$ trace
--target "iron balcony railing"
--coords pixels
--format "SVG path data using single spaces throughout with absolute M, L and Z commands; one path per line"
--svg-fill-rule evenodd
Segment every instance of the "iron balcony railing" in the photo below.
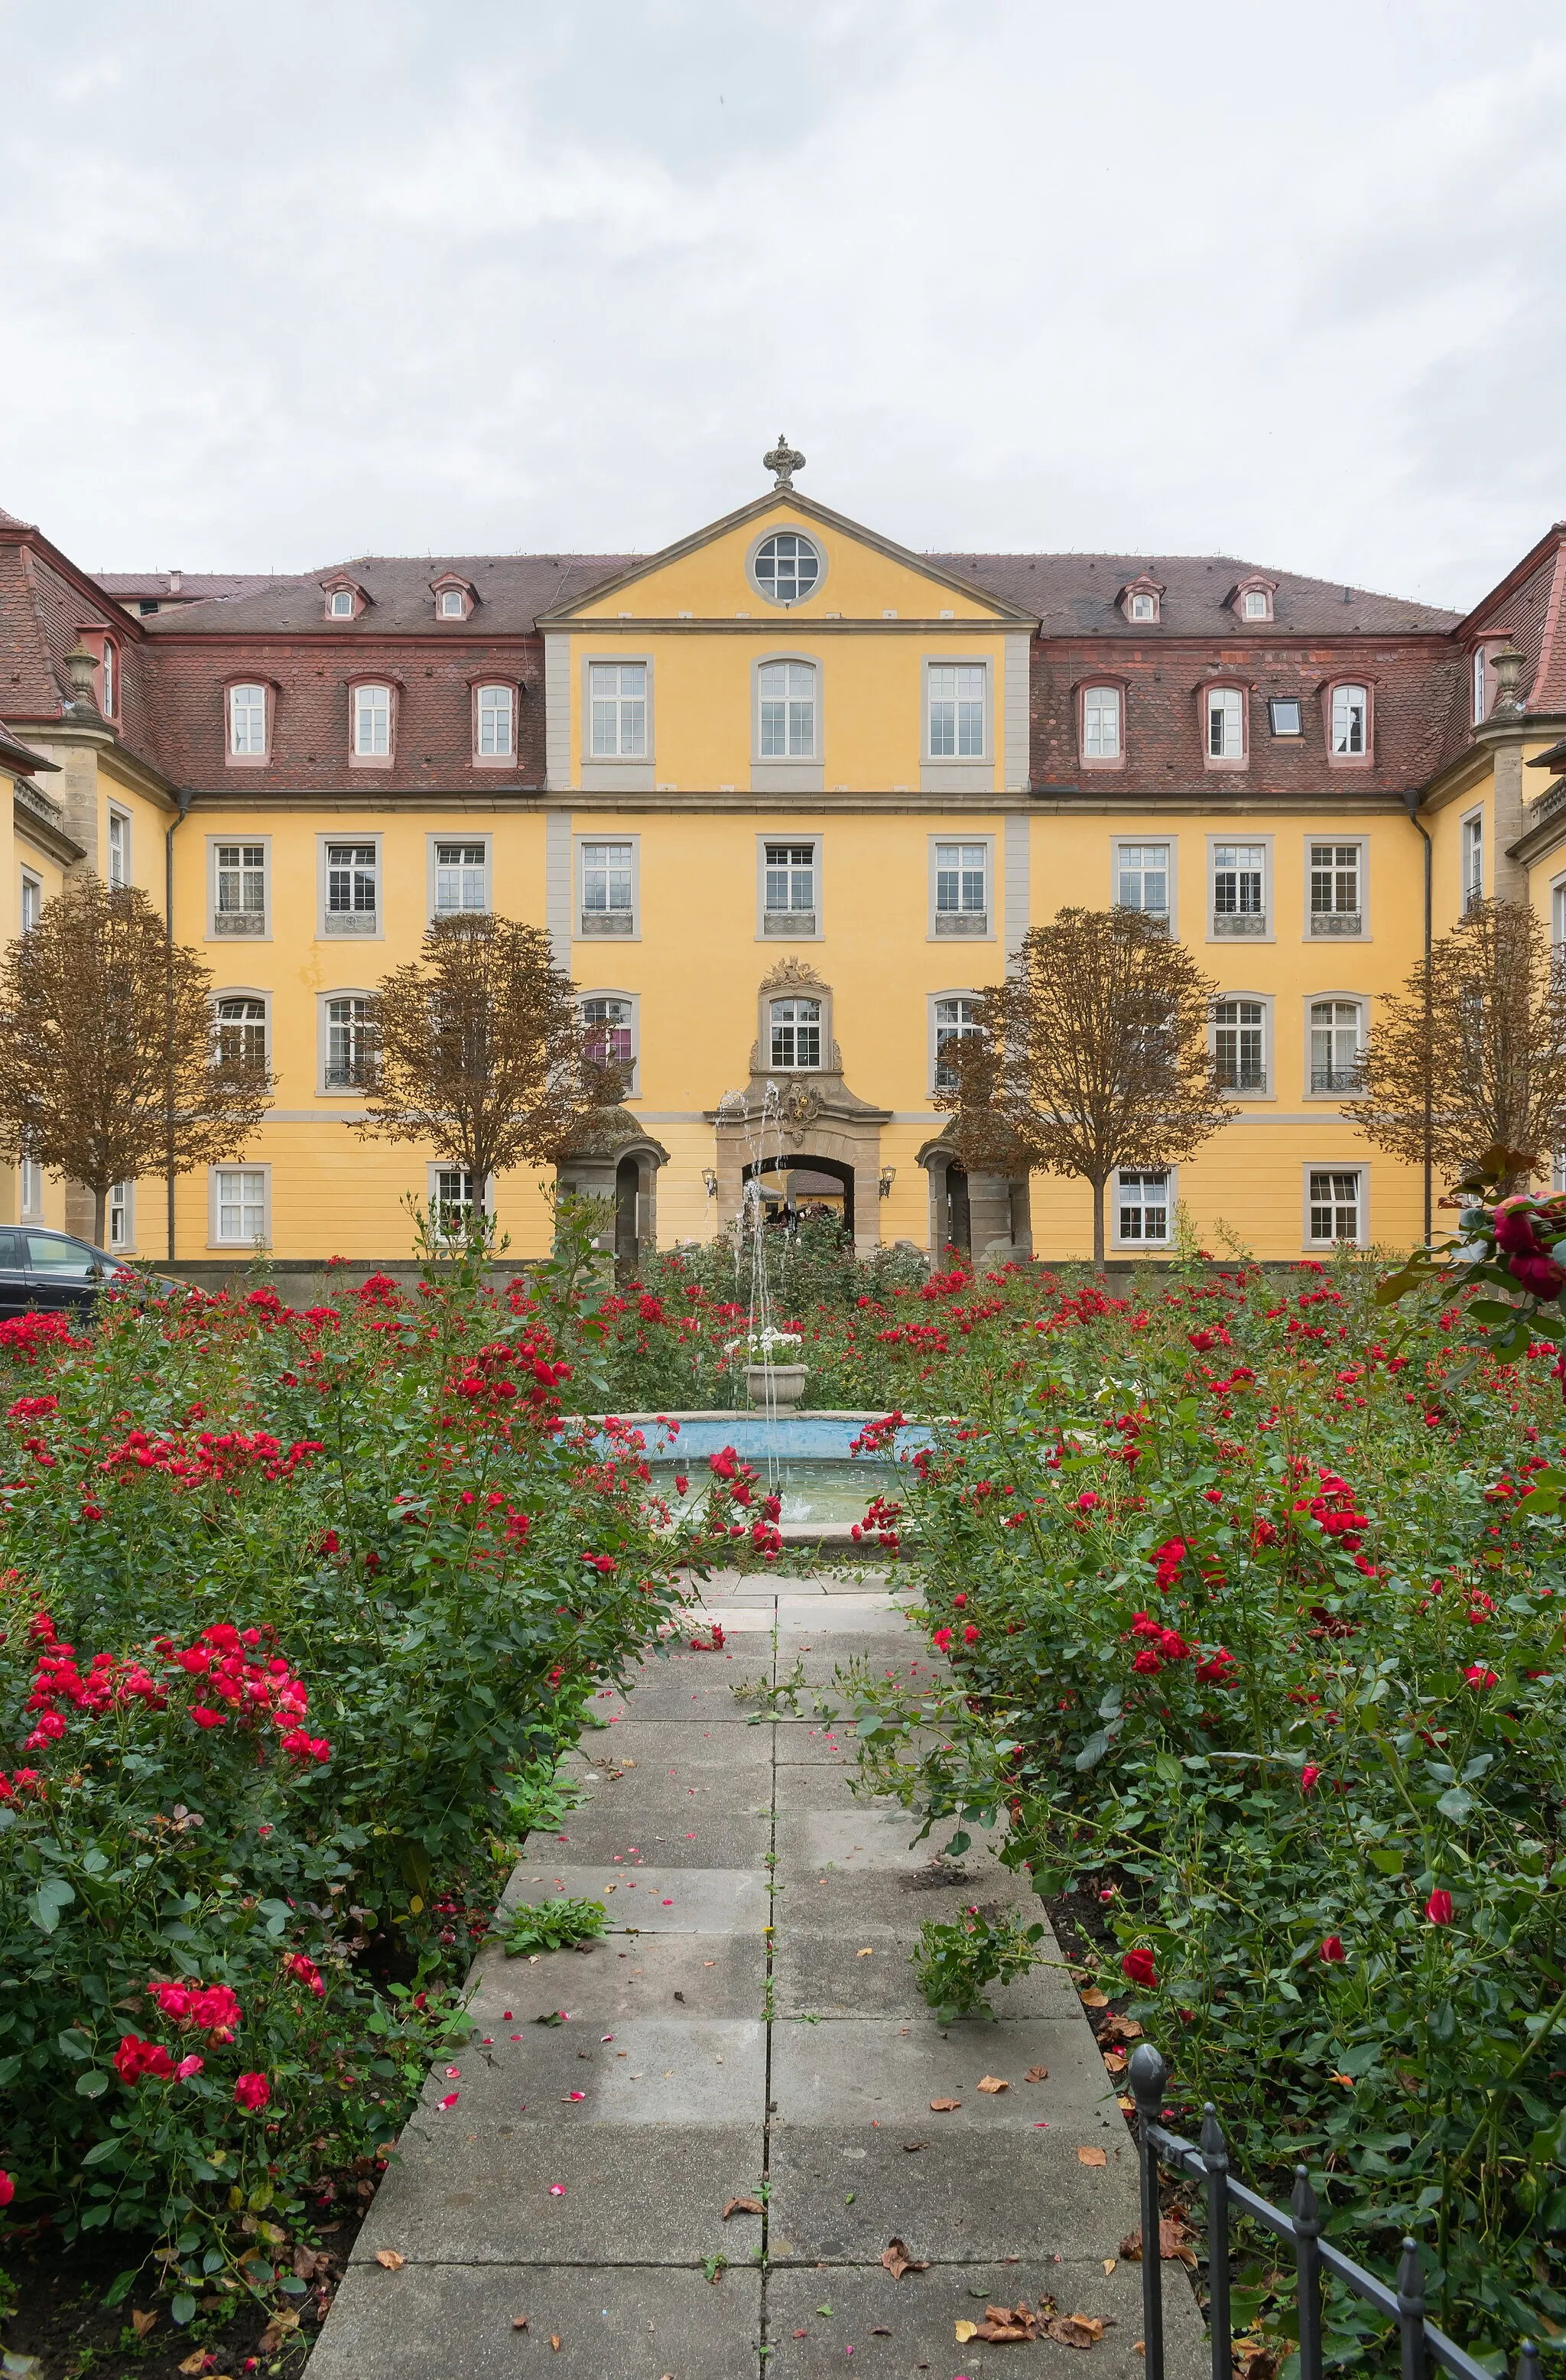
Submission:
M 1357 1067 L 1313 1067 L 1311 1071 L 1311 1087 L 1314 1092 L 1348 1093 L 1361 1087 L 1361 1078 Z
M 1142 2042 L 1133 2052 L 1126 2070 L 1138 2114 L 1145 2368 L 1147 2380 L 1165 2380 L 1159 2174 L 1159 2162 L 1201 2182 L 1206 2197 L 1209 2344 L 1212 2380 L 1232 2380 L 1233 2336 L 1230 2299 L 1230 2226 L 1232 2213 L 1248 2218 L 1293 2244 L 1296 2269 L 1300 2380 L 1323 2380 L 1323 2281 L 1329 2276 L 1400 2326 L 1402 2380 L 1426 2380 L 1430 2362 L 1461 2380 L 1495 2380 L 1494 2373 L 1463 2350 L 1427 2317 L 1420 2249 L 1405 2236 L 1395 2289 L 1321 2238 L 1322 2219 L 1305 2166 L 1297 2166 L 1290 2212 L 1274 2205 L 1232 2177 L 1221 2128 L 1210 2102 L 1204 2108 L 1199 2148 L 1167 2130 L 1160 2120 L 1170 2070 L 1154 2046 Z M 1519 2345 L 1514 2380 L 1540 2380 L 1537 2344 L 1525 2338 Z
M 1266 1093 L 1269 1076 L 1264 1066 L 1247 1062 L 1219 1060 L 1215 1067 L 1219 1087 L 1234 1091 Z
M 1333 937 L 1358 938 L 1362 932 L 1363 914 L 1358 908 L 1312 910 L 1310 917 L 1309 929 L 1312 938 Z

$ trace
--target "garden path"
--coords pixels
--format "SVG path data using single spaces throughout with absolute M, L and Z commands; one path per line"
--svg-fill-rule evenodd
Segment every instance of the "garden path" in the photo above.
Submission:
M 705 1591 L 726 1644 L 647 1661 L 627 1694 L 604 1694 L 577 1761 L 589 1797 L 555 1836 L 531 1838 L 504 1897 L 508 1908 L 564 1893 L 605 1898 L 612 1929 L 590 1951 L 521 1961 L 487 1949 L 474 1973 L 475 2043 L 431 2076 L 310 2362 L 312 2380 L 810 2380 L 848 2371 L 884 2380 L 1073 2367 L 1079 2350 L 955 2343 L 954 2321 L 982 2321 L 985 2302 L 1055 2298 L 1061 2310 L 1111 2319 L 1084 2380 L 1130 2380 L 1142 2370 L 1139 2267 L 1111 2260 L 1137 2221 L 1135 2157 L 1074 1989 L 1058 1965 L 993 1995 L 1000 2023 L 938 2026 L 917 1995 L 908 1960 L 922 1921 L 977 1901 L 1038 1907 L 989 1852 L 965 1854 L 962 1879 L 937 1871 L 902 1811 L 854 1798 L 852 1742 L 820 1716 L 748 1720 L 732 1688 L 746 1676 L 830 1689 L 836 1666 L 856 1655 L 883 1670 L 931 1660 L 882 1584 L 718 1578 Z M 1183 2380 L 1201 2368 L 1200 2326 L 1181 2267 L 1165 2267 L 1171 2374 Z M 880 2260 L 894 2238 L 929 2266 L 896 2279 Z

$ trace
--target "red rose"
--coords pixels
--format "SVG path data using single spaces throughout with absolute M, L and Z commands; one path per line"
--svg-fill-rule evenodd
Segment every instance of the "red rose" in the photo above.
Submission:
M 1345 1961 L 1346 1953 L 1341 1939 L 1336 1935 L 1330 1935 L 1322 1941 L 1318 1953 L 1319 1960 L 1329 1964 Z
M 258 2110 L 267 2106 L 272 2095 L 269 2078 L 263 2072 L 249 2072 L 239 2075 L 235 2084 L 234 2096 L 236 2105 L 246 2109 Z
M 1125 1953 L 1121 1961 L 1123 1973 L 1131 1983 L 1150 1989 L 1158 1987 L 1158 1981 L 1153 1954 L 1148 1949 L 1135 1949 Z
M 1439 1926 L 1451 1925 L 1453 1920 L 1453 1905 L 1451 1892 L 1443 1888 L 1438 1888 L 1431 1893 L 1426 1904 L 1425 1914 L 1431 1924 Z
M 1302 1795 L 1307 1795 L 1313 1791 L 1321 1772 L 1319 1766 L 1308 1763 L 1302 1770 L 1300 1781 L 1300 1789 Z
M 12 2175 L 0 2168 L 0 2208 L 9 2204 L 14 2197 L 15 2192 L 15 2185 Z

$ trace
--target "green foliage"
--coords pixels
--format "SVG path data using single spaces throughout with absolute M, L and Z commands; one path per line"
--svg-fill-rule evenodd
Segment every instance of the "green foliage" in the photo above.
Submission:
M 1027 1973 L 1036 1961 L 1045 1928 L 1038 1923 L 1025 1928 L 1004 1910 L 990 1917 L 972 1907 L 949 1925 L 929 1920 L 921 1927 L 919 1944 L 911 1960 L 921 1994 L 942 2025 L 973 2016 L 993 2021 L 994 2012 L 983 1995 L 990 1985 L 1008 1985 Z
M 601 1936 L 608 1919 L 603 1902 L 581 1899 L 556 1899 L 516 1912 L 507 1922 L 502 1937 L 507 1956 L 528 1955 L 575 1947 Z

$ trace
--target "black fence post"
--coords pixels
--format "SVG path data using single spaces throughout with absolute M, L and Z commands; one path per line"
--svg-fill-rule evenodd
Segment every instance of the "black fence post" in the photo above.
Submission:
M 1424 2327 L 1426 2308 L 1423 2265 L 1419 2249 L 1413 2237 L 1404 2236 L 1397 2280 L 1397 2301 L 1401 2338 L 1401 2362 L 1402 2380 L 1423 2380 L 1426 2360 Z
M 1321 2224 L 1317 2204 L 1305 2165 L 1297 2166 L 1292 2204 L 1295 2231 L 1301 2380 L 1322 2380 L 1322 2283 L 1318 2240 Z
M 1150 2044 L 1143 2042 L 1134 2051 L 1128 2064 L 1128 2077 L 1139 2116 L 1138 2146 L 1141 2214 L 1142 2286 L 1144 2314 L 1144 2370 L 1147 2380 L 1164 2380 L 1164 2353 L 1159 2225 L 1159 2164 L 1150 2129 L 1159 2121 L 1168 2070 L 1165 2060 Z
M 1230 2298 L 1229 2198 L 1228 2186 L 1229 2163 L 1225 2141 L 1212 2102 L 1204 2107 L 1200 2142 L 1206 2173 L 1206 2195 L 1208 2228 L 1208 2279 L 1212 2380 L 1232 2380 L 1232 2325 Z

